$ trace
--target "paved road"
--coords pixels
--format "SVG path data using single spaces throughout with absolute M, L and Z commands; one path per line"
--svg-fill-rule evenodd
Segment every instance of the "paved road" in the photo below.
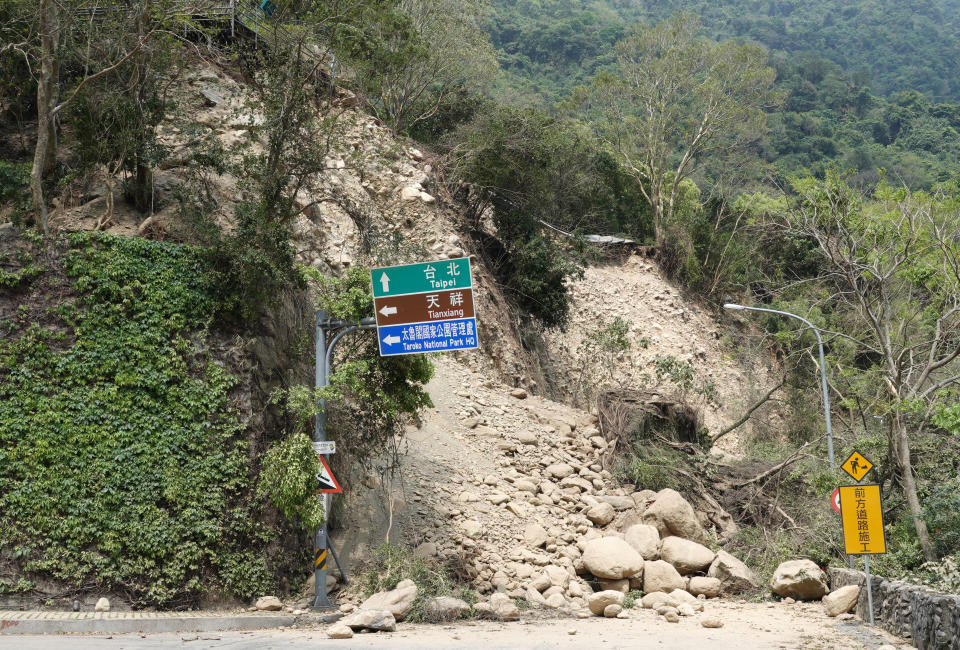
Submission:
M 695 617 L 671 625 L 649 610 L 631 611 L 631 619 L 532 619 L 511 623 L 467 621 L 452 625 L 400 625 L 395 633 L 358 634 L 351 640 L 329 640 L 322 627 L 245 632 L 96 636 L 0 636 L 0 649 L 33 650 L 304 650 L 319 648 L 334 650 L 381 648 L 388 650 L 421 650 L 425 648 L 460 650 L 512 650 L 525 647 L 534 650 L 672 648 L 699 650 L 809 649 L 874 650 L 887 643 L 903 644 L 896 639 L 858 621 L 839 621 L 827 618 L 814 607 L 778 606 L 771 608 L 762 603 L 741 603 L 716 609 L 726 624 L 720 629 L 705 629 Z

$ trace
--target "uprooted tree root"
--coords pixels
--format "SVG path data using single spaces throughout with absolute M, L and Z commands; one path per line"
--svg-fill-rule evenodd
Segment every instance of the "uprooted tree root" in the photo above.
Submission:
M 660 489 L 671 486 L 685 495 L 697 509 L 705 513 L 721 539 L 731 539 L 742 526 L 758 527 L 769 531 L 803 533 L 802 523 L 784 507 L 785 496 L 795 497 L 801 487 L 788 469 L 808 456 L 803 452 L 817 441 L 807 443 L 781 462 L 749 461 L 736 464 L 722 463 L 709 455 L 709 438 L 704 432 L 700 412 L 681 398 L 654 391 L 611 391 L 602 392 L 597 401 L 601 428 L 605 439 L 613 442 L 604 460 L 604 467 L 616 472 L 627 482 L 633 481 L 637 489 Z M 642 484 L 647 477 L 652 477 L 652 483 Z M 646 475 L 642 469 L 654 468 Z

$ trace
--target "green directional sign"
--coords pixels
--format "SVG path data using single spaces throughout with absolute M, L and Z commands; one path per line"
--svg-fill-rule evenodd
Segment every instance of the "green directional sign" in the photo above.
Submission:
M 455 259 L 372 269 L 371 274 L 374 297 L 380 297 L 468 288 L 472 287 L 469 259 L 464 257 Z

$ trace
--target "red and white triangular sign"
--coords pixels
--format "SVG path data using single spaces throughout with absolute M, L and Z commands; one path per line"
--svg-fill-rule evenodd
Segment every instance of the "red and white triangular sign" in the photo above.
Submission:
M 335 478 L 327 462 L 323 456 L 319 456 L 322 464 L 321 471 L 316 475 L 319 482 L 319 492 L 324 493 L 342 493 L 342 488 Z

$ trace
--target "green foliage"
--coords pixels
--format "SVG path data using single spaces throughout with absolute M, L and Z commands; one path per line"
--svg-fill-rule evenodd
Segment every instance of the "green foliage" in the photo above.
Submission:
M 935 562 L 924 563 L 915 571 L 909 574 L 909 579 L 913 582 L 925 585 L 937 591 L 947 594 L 955 594 L 960 593 L 960 555 L 952 555 Z
M 450 116 L 458 111 L 451 103 L 466 94 L 481 91 L 496 69 L 496 63 L 488 37 L 481 26 L 486 4 L 484 0 L 408 0 L 396 3 L 371 17 L 372 21 L 364 30 L 371 37 L 366 41 L 370 46 L 352 57 L 357 79 L 370 99 L 373 112 L 396 130 L 405 131 L 428 121 L 434 121 L 427 131 L 442 127 L 443 119 L 433 120 L 440 111 Z
M 139 605 L 183 606 L 197 602 L 204 594 L 222 592 L 246 598 L 273 586 L 262 549 L 271 536 L 258 522 L 256 503 L 250 499 L 248 448 L 229 400 L 235 380 L 206 353 L 206 326 L 216 307 L 200 251 L 172 244 L 94 234 L 73 235 L 61 260 L 73 299 L 44 314 L 31 311 L 34 297 L 22 303 L 25 315 L 0 341 L 0 547 L 5 557 L 12 550 L 23 576 L 48 576 L 81 589 L 124 590 Z M 41 277 L 47 288 L 57 278 L 51 272 Z
M 632 2 L 601 0 L 587 4 L 570 0 L 492 0 L 493 11 L 487 25 L 503 71 L 496 87 L 503 95 L 518 94 L 528 102 L 551 103 L 610 62 L 609 51 L 633 23 L 662 21 L 682 10 L 702 16 L 707 35 L 717 40 L 737 39 L 763 44 L 777 58 L 789 61 L 813 51 L 865 81 L 870 81 L 882 96 L 913 88 L 941 100 L 960 101 L 960 85 L 950 65 L 960 57 L 957 22 L 952 19 L 960 9 L 956 0 L 938 0 L 934 2 L 856 1 L 839 6 L 826 0 L 793 0 L 775 3 L 757 3 L 750 0 L 680 0 Z
M 477 602 L 476 594 L 463 588 L 457 589 L 457 585 L 447 568 L 425 559 L 406 549 L 390 544 L 385 544 L 373 550 L 370 561 L 364 569 L 359 581 L 365 595 L 369 596 L 380 591 L 393 590 L 402 580 L 410 579 L 418 586 L 418 594 L 406 619 L 410 622 L 438 622 L 430 620 L 425 609 L 425 604 L 429 599 L 441 596 L 457 596 L 467 601 L 471 606 Z
M 684 490 L 685 480 L 674 470 L 684 465 L 686 458 L 678 451 L 637 438 L 629 443 L 628 450 L 618 460 L 616 471 L 619 480 L 632 484 L 638 489 L 648 489 L 656 491 L 668 488 L 679 490 Z
M 634 608 L 637 604 L 642 598 L 644 594 L 642 590 L 631 590 L 625 595 L 623 607 L 625 609 L 629 609 Z
M 386 450 L 392 449 L 397 436 L 401 435 L 406 418 L 417 415 L 423 408 L 433 405 L 424 387 L 433 375 L 433 367 L 427 355 L 413 355 L 381 358 L 376 337 L 358 335 L 342 340 L 329 386 L 321 391 L 327 401 L 329 412 L 327 423 L 328 433 L 343 444 L 345 454 L 359 464 L 369 464 Z M 328 317 L 354 322 L 372 315 L 372 299 L 369 270 L 358 267 L 353 268 L 342 278 L 325 277 L 314 268 L 301 267 L 301 272 L 318 290 L 318 307 L 327 311 Z
M 683 395 L 691 393 L 703 396 L 709 401 L 715 401 L 717 397 L 717 390 L 712 381 L 700 379 L 690 362 L 678 360 L 673 355 L 656 355 L 654 361 L 654 370 L 658 381 L 667 380 L 676 386 Z
M 30 164 L 22 163 L 17 163 L 4 160 L 0 160 L 0 202 L 15 201 L 22 200 L 29 187 Z
M 958 480 L 954 477 L 947 481 L 939 481 L 933 485 L 924 504 L 924 515 L 933 537 L 938 557 L 960 554 L 960 492 L 958 492 Z
M 301 433 L 295 433 L 275 444 L 269 449 L 264 457 L 257 490 L 258 495 L 268 497 L 280 511 L 290 520 L 299 523 L 304 529 L 314 530 L 323 524 L 325 517 L 322 495 L 315 493 L 316 485 L 316 477 L 321 468 L 319 457 L 312 449 L 311 438 Z
M 489 265 L 520 306 L 550 327 L 566 322 L 568 293 L 565 281 L 581 273 L 575 240 L 569 239 L 569 233 L 625 233 L 644 240 L 652 234 L 650 217 L 643 205 L 636 184 L 584 126 L 573 121 L 555 118 L 536 110 L 490 105 L 451 137 L 456 178 L 475 190 L 462 197 L 470 205 L 469 215 L 478 231 L 482 226 L 482 215 L 491 207 L 496 234 L 482 233 L 480 240 Z M 558 232 L 567 233 L 566 242 Z

